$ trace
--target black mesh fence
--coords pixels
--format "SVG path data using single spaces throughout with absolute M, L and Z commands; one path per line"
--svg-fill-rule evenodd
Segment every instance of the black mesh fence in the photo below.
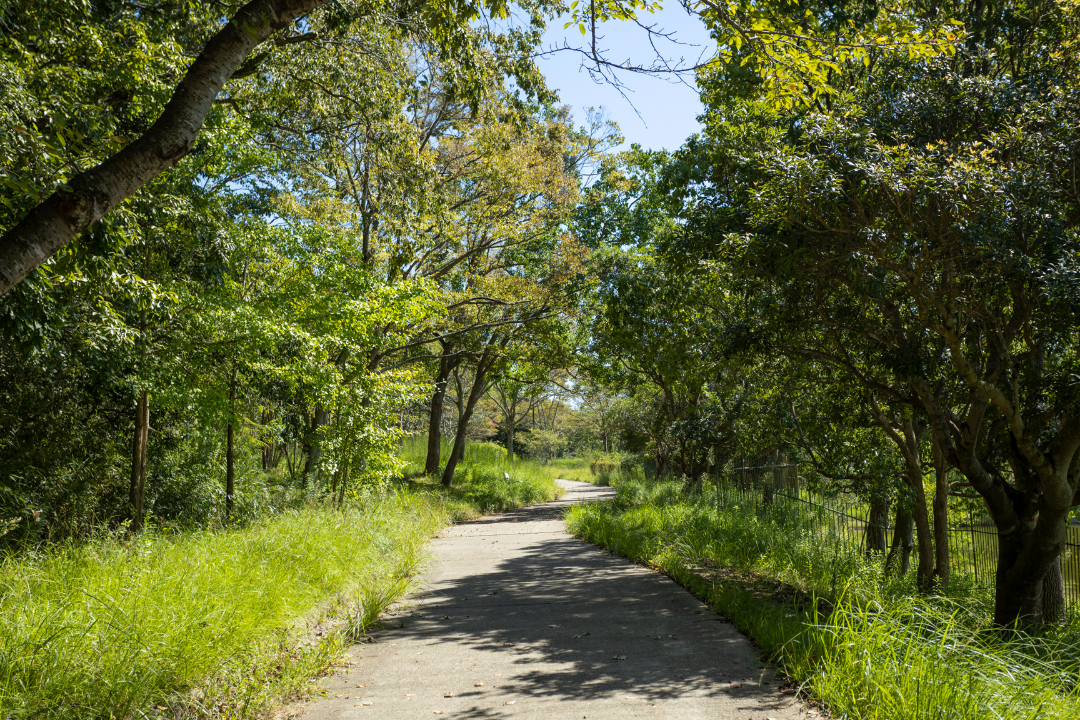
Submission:
M 735 505 L 763 509 L 771 505 L 792 503 L 809 512 L 821 538 L 865 550 L 876 549 L 896 558 L 902 558 L 904 548 L 896 545 L 903 542 L 903 534 L 897 535 L 892 511 L 872 519 L 870 503 L 848 493 L 827 494 L 808 487 L 799 474 L 797 464 L 783 461 L 782 456 L 772 456 L 756 462 L 738 458 L 715 477 L 717 504 L 722 507 Z M 949 547 L 950 567 L 953 577 L 964 576 L 978 586 L 993 587 L 997 564 L 998 538 L 992 520 L 985 514 L 970 509 L 950 508 Z M 1061 555 L 1066 600 L 1072 603 L 1080 603 L 1080 525 L 1069 525 L 1066 546 Z M 914 547 L 909 547 L 912 565 L 917 561 Z

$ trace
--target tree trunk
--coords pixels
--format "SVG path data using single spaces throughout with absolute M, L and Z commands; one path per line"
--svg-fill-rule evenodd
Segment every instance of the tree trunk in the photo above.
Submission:
M 515 426 L 514 417 L 512 416 L 508 418 L 507 435 L 507 452 L 508 460 L 512 461 L 514 459 L 515 445 Z
M 1060 611 L 1057 606 L 1063 604 L 1063 589 L 1060 573 L 1061 551 L 1065 543 L 1067 512 L 1055 513 L 1045 507 L 1040 512 L 1039 522 L 1033 527 L 1021 527 L 1011 532 L 998 531 L 998 564 L 995 580 L 995 624 L 1007 628 L 1017 625 L 1038 627 L 1048 622 L 1055 622 Z M 1053 598 L 1047 598 L 1044 592 L 1048 589 L 1054 593 Z M 1047 604 L 1053 616 L 1047 618 Z
M 230 417 L 227 427 L 226 460 L 226 490 L 225 499 L 226 521 L 232 516 L 234 504 L 234 428 L 232 417 Z
M 917 586 L 921 592 L 931 591 L 935 577 L 935 559 L 933 538 L 923 483 L 923 471 L 918 427 L 911 408 L 901 406 L 898 411 L 901 418 L 895 423 L 882 411 L 875 398 L 870 397 L 870 406 L 876 421 L 898 448 L 905 463 L 904 480 L 911 492 L 911 502 L 909 506 L 916 528 L 916 538 L 919 562 L 918 566 Z
M 1065 621 L 1065 609 L 1064 586 L 1062 567 L 1062 559 L 1060 554 L 1051 565 L 1043 580 L 1042 615 L 1042 625 L 1055 625 Z
M 321 458 L 321 440 L 317 431 L 326 424 L 330 415 L 329 411 L 318 407 L 315 412 L 309 417 L 308 430 L 304 441 L 303 448 L 306 457 L 302 472 L 302 486 L 305 490 L 309 485 L 312 476 L 316 471 Z
M 0 295 L 6 292 L 65 245 L 159 174 L 174 165 L 191 150 L 216 97 L 226 82 L 257 46 L 271 35 L 322 4 L 326 0 L 255 0 L 243 6 L 209 41 L 189 67 L 160 116 L 143 135 L 97 166 L 70 178 L 0 238 Z
M 922 483 L 922 470 L 920 465 L 917 469 L 917 476 L 911 477 L 916 469 L 909 469 L 908 483 L 913 491 L 914 499 L 912 511 L 916 534 L 915 539 L 918 556 L 917 585 L 922 592 L 929 592 L 933 586 L 936 573 L 935 567 L 934 534 L 931 528 L 925 493 Z
M 1014 482 L 1010 483 L 988 458 L 980 456 L 986 413 L 992 401 L 972 388 L 965 417 L 958 423 L 947 416 L 932 388 L 924 379 L 916 377 L 911 381 L 927 412 L 935 438 L 947 452 L 947 458 L 982 497 L 997 530 L 998 552 L 995 586 L 994 624 L 1006 629 L 1022 626 L 1040 627 L 1044 621 L 1044 589 L 1052 589 L 1056 596 L 1049 602 L 1052 613 L 1057 613 L 1057 579 L 1046 574 L 1055 573 L 1066 538 L 1067 520 L 1076 495 L 1075 483 L 1070 482 L 1069 470 L 1076 457 L 1074 446 L 1071 454 L 1064 453 L 1052 461 L 1055 477 L 1039 477 L 1030 460 L 1013 444 L 1012 466 Z M 1034 444 L 1029 436 L 1025 441 Z
M 144 513 L 146 467 L 149 421 L 149 399 L 147 391 L 142 391 L 139 396 L 136 409 L 129 493 L 129 499 L 132 513 L 130 527 L 131 533 L 137 533 L 141 531 Z
M 886 533 L 888 521 L 889 501 L 888 496 L 883 492 L 876 492 L 871 495 L 868 522 L 866 528 L 866 554 L 868 558 L 886 554 L 887 550 L 886 539 Z
M 489 345 L 484 351 L 477 365 L 475 377 L 466 403 L 460 417 L 451 455 L 444 470 L 441 482 L 446 487 L 451 487 L 456 466 L 463 456 L 467 427 L 479 399 L 484 391 L 486 374 L 490 368 L 491 349 Z
M 933 516 L 935 555 L 935 576 L 934 581 L 941 593 L 947 591 L 951 572 L 950 563 L 948 525 L 948 465 L 943 451 L 935 437 L 932 441 L 932 446 L 935 475 L 935 492 L 933 502 Z
M 909 570 L 911 553 L 913 546 L 913 517 L 910 507 L 910 500 L 906 498 L 899 498 L 896 504 L 894 532 L 892 543 L 885 565 L 886 574 L 899 564 L 898 571 L 900 576 L 906 575 Z
M 452 362 L 447 357 L 450 347 L 445 347 L 441 358 L 430 405 L 427 445 L 427 453 L 424 474 L 432 477 L 438 472 L 441 460 L 441 441 L 442 437 L 441 428 L 447 385 L 451 373 L 458 363 L 458 359 Z

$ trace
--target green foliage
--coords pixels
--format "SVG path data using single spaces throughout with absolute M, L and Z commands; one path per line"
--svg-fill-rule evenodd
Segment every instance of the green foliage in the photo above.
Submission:
M 553 481 L 558 474 L 536 462 L 507 462 L 503 447 L 470 442 L 450 493 L 427 478 L 384 493 L 371 492 L 335 511 L 320 503 L 272 513 L 272 505 L 258 508 L 258 488 L 249 483 L 237 499 L 237 514 L 255 519 L 238 529 L 175 533 L 151 529 L 133 540 L 101 534 L 90 542 L 47 546 L 39 551 L 11 554 L 0 565 L 0 626 L 0 712 L 62 718 L 129 717 L 162 705 L 179 713 L 222 704 L 240 717 L 255 717 L 295 693 L 334 660 L 344 644 L 373 623 L 385 608 L 405 591 L 424 557 L 424 544 L 443 524 L 557 498 L 562 492 Z M 404 461 L 414 460 L 424 447 L 415 438 L 405 442 Z M 308 625 L 317 622 L 324 633 L 319 642 L 309 644 Z
M 453 484 L 448 495 L 448 502 L 455 519 L 462 520 L 484 514 L 503 511 L 526 505 L 553 500 L 561 496 L 564 491 L 553 482 L 561 476 L 556 468 L 531 459 L 507 459 L 505 447 L 485 442 L 466 442 L 464 457 L 455 469 Z M 425 463 L 427 444 L 426 437 L 411 437 L 403 440 L 401 452 L 407 478 L 421 476 Z M 426 487 L 439 487 L 437 478 L 420 478 L 416 483 Z M 444 439 L 441 456 L 444 464 L 453 446 Z
M 2 565 L 3 597 L 0 643 L 0 706 L 4 714 L 80 718 L 128 717 L 151 711 L 157 705 L 175 708 L 218 702 L 212 693 L 228 693 L 228 701 L 253 713 L 297 688 L 282 687 L 272 668 L 305 630 L 294 623 L 318 610 L 339 625 L 341 639 L 362 631 L 404 587 L 422 559 L 424 543 L 445 520 L 444 510 L 421 495 L 399 493 L 339 512 L 313 507 L 287 512 L 241 529 L 180 535 L 148 534 L 127 542 L 108 538 L 7 558 Z M 309 661 L 287 680 L 301 683 L 313 669 Z M 260 683 L 242 678 L 254 666 Z
M 729 507 L 717 511 L 710 496 L 686 496 L 676 483 L 625 482 L 613 502 L 571 508 L 567 517 L 572 533 L 669 574 L 711 603 L 749 634 L 801 686 L 837 716 L 869 720 L 897 718 L 1070 718 L 1080 706 L 1080 691 L 1076 680 L 1080 659 L 1075 650 L 1078 629 L 1074 623 L 1042 638 L 1021 635 L 1005 642 L 991 623 L 991 602 L 984 594 L 932 597 L 912 596 L 909 582 L 883 578 L 879 567 L 856 549 L 844 549 L 815 532 L 821 521 L 796 506 L 762 512 L 755 508 Z

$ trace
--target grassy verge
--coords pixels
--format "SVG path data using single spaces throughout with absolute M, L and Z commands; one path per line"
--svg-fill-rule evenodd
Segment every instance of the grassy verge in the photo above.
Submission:
M 284 512 L 239 528 L 178 534 L 145 534 L 134 540 L 115 537 L 14 555 L 0 561 L 0 718 L 29 717 L 60 718 L 257 717 L 301 690 L 329 667 L 344 647 L 407 589 L 430 537 L 447 523 L 557 497 L 561 492 L 553 481 L 557 473 L 527 464 L 506 465 L 489 447 L 471 447 L 449 493 L 432 480 L 412 480 L 390 493 L 338 511 L 320 505 Z
M 9 559 L 0 578 L 0 704 L 3 716 L 89 717 L 140 717 L 161 712 L 228 707 L 259 711 L 306 677 L 334 651 L 334 647 L 299 647 L 293 642 L 302 629 L 295 623 L 318 609 L 342 622 L 333 623 L 342 637 L 367 625 L 404 588 L 422 556 L 424 543 L 444 520 L 444 511 L 429 500 L 409 493 L 401 493 L 341 512 L 315 508 L 293 511 L 239 530 L 172 536 L 145 536 L 130 542 L 107 540 Z
M 452 487 L 446 492 L 447 506 L 452 518 L 459 521 L 486 514 L 557 499 L 563 491 L 554 481 L 562 476 L 557 467 L 526 459 L 508 459 L 505 448 L 491 443 L 467 443 L 464 457 L 457 466 Z M 422 477 L 426 454 L 426 437 L 405 438 L 400 455 L 406 463 L 405 475 L 413 488 L 443 492 L 437 478 Z M 450 453 L 449 445 L 444 439 L 441 453 L 444 460 Z
M 716 510 L 713 497 L 686 498 L 677 484 L 620 483 L 618 499 L 608 504 L 572 507 L 567 519 L 574 534 L 663 571 L 713 604 L 751 637 L 796 682 L 838 717 L 871 720 L 893 719 L 1072 718 L 1080 708 L 1077 688 L 1080 632 L 1074 624 L 1041 638 L 1025 637 L 1005 642 L 990 626 L 988 598 L 968 589 L 950 597 L 921 598 L 912 593 L 909 580 L 884 578 L 879 566 L 856 552 L 826 541 L 815 530 L 815 517 L 788 507 L 763 512 L 739 507 Z

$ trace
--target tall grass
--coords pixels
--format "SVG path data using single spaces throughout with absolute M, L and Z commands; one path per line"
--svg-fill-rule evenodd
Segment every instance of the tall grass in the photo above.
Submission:
M 254 521 L 241 527 L 171 534 L 148 532 L 136 539 L 108 537 L 14 554 L 0 561 L 0 717 L 128 718 L 194 715 L 254 718 L 307 683 L 406 589 L 422 558 L 426 541 L 447 522 L 552 499 L 562 492 L 553 482 L 558 473 L 535 463 L 507 462 L 504 451 L 492 445 L 470 444 L 450 492 L 429 479 L 404 483 L 399 490 L 338 511 L 315 505 Z M 402 450 L 407 462 L 417 459 L 417 440 Z
M 567 517 L 573 533 L 669 574 L 711 602 L 750 635 L 797 682 L 828 706 L 835 717 L 871 720 L 892 719 L 1073 718 L 1080 709 L 1077 686 L 1080 663 L 1080 628 L 1072 624 L 1044 637 L 1020 637 L 1005 641 L 991 625 L 990 599 L 983 591 L 964 586 L 951 597 L 926 597 L 915 594 L 910 578 L 885 577 L 879 564 L 865 558 L 857 549 L 826 541 L 816 530 L 821 519 L 792 503 L 768 509 L 744 507 L 716 508 L 712 494 L 686 497 L 677 483 L 620 482 L 618 497 L 611 503 L 572 507 Z
M 331 655 L 293 647 L 288 636 L 302 630 L 296 622 L 321 606 L 342 638 L 370 623 L 405 587 L 422 556 L 424 543 L 444 520 L 443 510 L 428 500 L 409 493 L 399 493 L 342 513 L 314 507 L 292 512 L 236 530 L 173 536 L 147 535 L 126 543 L 108 539 L 6 559 L 0 579 L 0 717 L 120 718 L 149 716 L 166 709 L 196 708 L 221 701 L 226 694 L 232 706 L 264 706 L 275 699 L 264 695 L 278 674 L 294 671 L 299 683 Z
M 486 442 L 466 443 L 464 457 L 456 467 L 452 486 L 447 495 L 448 506 L 456 520 L 556 499 L 564 492 L 555 482 L 561 475 L 556 467 L 532 460 L 508 457 L 505 449 L 495 444 Z M 415 478 L 421 477 L 425 464 L 427 443 L 426 437 L 404 438 L 401 455 L 406 462 L 405 476 Z M 439 482 L 434 478 L 422 478 L 413 482 L 421 487 L 436 488 Z M 441 453 L 444 463 L 451 449 L 444 438 Z

